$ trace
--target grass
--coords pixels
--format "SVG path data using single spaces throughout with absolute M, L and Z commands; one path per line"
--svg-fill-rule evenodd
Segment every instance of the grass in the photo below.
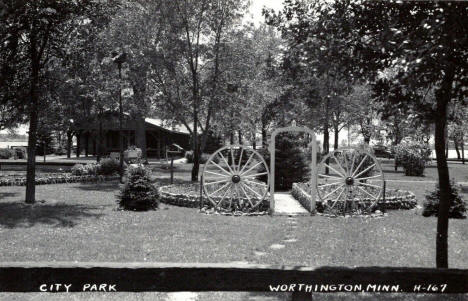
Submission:
M 79 183 L 36 186 L 37 200 L 46 202 L 33 205 L 23 204 L 25 187 L 0 187 L 0 239 L 2 243 L 1 261 L 116 261 L 201 262 L 243 262 L 288 265 L 329 266 L 398 266 L 435 267 L 435 240 L 436 218 L 423 218 L 417 210 L 405 211 L 390 211 L 388 217 L 377 219 L 309 217 L 297 217 L 297 227 L 293 226 L 286 217 L 259 216 L 255 217 L 239 217 L 199 214 L 197 209 L 183 208 L 161 204 L 159 210 L 147 212 L 130 212 L 117 210 L 115 194 L 118 190 L 118 182 L 85 184 Z M 72 294 L 68 295 L 22 294 L 0 294 L 0 299 L 17 300 L 135 300 L 171 300 L 171 295 L 156 293 L 133 294 L 129 293 L 111 294 Z M 449 267 L 468 269 L 468 256 L 465 243 L 468 239 L 468 221 L 451 219 L 449 229 Z M 288 300 L 288 294 L 279 295 L 252 293 L 201 293 L 196 300 Z M 433 189 L 434 184 L 423 182 L 389 182 L 387 187 L 413 191 L 421 205 L 426 190 Z M 316 294 L 313 300 L 374 300 L 376 295 Z M 175 174 L 175 183 L 189 183 L 190 166 L 182 163 Z M 463 179 L 468 173 L 468 165 L 450 163 L 451 174 Z M 164 184 L 168 183 L 169 175 L 167 170 L 155 168 L 154 173 L 158 181 Z M 438 296 L 424 295 L 425 297 L 407 294 L 405 300 L 439 300 Z M 384 165 L 384 172 L 390 177 L 400 180 L 408 180 L 402 173 L 387 173 L 385 169 L 393 167 Z M 434 168 L 429 167 L 423 180 L 437 179 Z M 400 300 L 402 295 L 386 295 L 379 295 L 379 300 Z M 280 243 L 285 245 L 284 249 L 272 250 L 269 246 Z M 284 243 L 284 239 L 293 237 L 298 240 L 293 243 Z M 449 300 L 461 300 L 466 296 L 454 295 Z
M 69 260 L 88 261 L 153 261 L 176 262 L 223 262 L 248 260 L 252 250 L 273 243 L 276 235 L 284 226 L 284 219 L 275 219 L 268 216 L 253 218 L 241 218 L 199 214 L 196 209 L 167 206 L 162 204 L 159 211 L 140 212 L 116 211 L 115 194 L 118 187 L 117 182 L 104 184 L 66 184 L 37 186 L 37 199 L 46 201 L 32 206 L 19 202 L 24 196 L 24 187 L 1 187 L 0 194 L 2 198 L 0 205 L 0 238 L 4 243 L 3 251 L 0 255 L 1 261 L 65 261 Z
M 340 218 L 333 219 L 319 216 L 298 218 L 298 227 L 293 230 L 285 217 L 239 217 L 199 214 L 196 209 L 178 207 L 162 204 L 158 211 L 138 212 L 118 211 L 115 202 L 118 183 L 85 184 L 84 183 L 43 185 L 36 188 L 37 199 L 46 202 L 29 205 L 22 203 L 25 187 L 0 187 L 0 240 L 4 243 L 3 251 L 0 255 L 1 261 L 147 261 L 180 262 L 221 262 L 244 261 L 257 263 L 320 266 L 326 265 L 347 266 L 434 266 L 435 250 L 434 244 L 436 218 L 424 218 L 416 211 L 390 211 L 388 217 L 380 219 Z M 449 257 L 451 267 L 468 268 L 468 254 L 463 252 L 468 236 L 468 220 L 450 220 Z M 274 252 L 268 246 L 279 242 L 292 233 L 299 241 Z M 256 256 L 254 251 L 265 252 L 267 256 Z
M 438 176 L 436 162 L 434 161 L 427 166 L 424 172 L 424 177 L 406 176 L 404 175 L 404 171 L 402 167 L 398 167 L 397 173 L 394 170 L 394 163 L 387 160 L 381 164 L 382 169 L 387 180 L 395 180 L 418 181 L 438 181 Z M 468 162 L 465 164 L 450 162 L 448 163 L 450 178 L 454 179 L 458 182 L 468 182 Z

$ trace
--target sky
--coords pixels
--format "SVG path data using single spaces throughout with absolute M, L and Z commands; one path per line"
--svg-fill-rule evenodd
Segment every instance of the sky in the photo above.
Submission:
M 274 10 L 277 11 L 281 10 L 283 6 L 283 0 L 251 0 L 250 14 L 249 14 L 245 16 L 246 20 L 251 20 L 257 25 L 264 22 L 264 18 L 262 15 L 262 11 L 263 7 L 269 8 Z

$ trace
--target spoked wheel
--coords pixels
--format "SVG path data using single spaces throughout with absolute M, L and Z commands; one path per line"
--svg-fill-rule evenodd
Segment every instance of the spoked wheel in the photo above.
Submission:
M 255 150 L 239 145 L 234 145 L 221 148 L 211 155 L 205 165 L 203 170 L 202 187 L 206 197 L 216 209 L 224 208 L 229 210 L 240 209 L 247 211 L 251 211 L 257 208 L 267 196 L 269 184 L 269 173 L 267 164 L 261 155 Z
M 323 205 L 325 213 L 335 214 L 335 215 L 348 213 L 355 214 L 371 213 L 383 195 L 384 177 L 381 167 L 375 156 L 368 152 L 361 149 L 346 148 L 336 150 L 325 156 L 318 167 L 317 174 L 317 193 Z

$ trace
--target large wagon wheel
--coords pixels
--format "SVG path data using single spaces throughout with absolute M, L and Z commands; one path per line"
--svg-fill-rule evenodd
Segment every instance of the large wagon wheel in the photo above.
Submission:
M 213 205 L 217 209 L 226 207 L 232 209 L 234 199 L 242 206 L 250 211 L 258 207 L 266 197 L 268 193 L 269 181 L 269 173 L 267 164 L 261 155 L 255 150 L 239 145 L 234 145 L 221 148 L 211 155 L 203 168 L 202 187 L 207 198 Z
M 384 184 L 384 176 L 380 164 L 374 155 L 364 150 L 349 148 L 335 150 L 331 152 L 322 159 L 317 171 L 317 192 L 320 199 L 323 203 L 325 212 L 335 214 L 350 212 L 351 213 L 371 213 L 376 206 L 383 194 Z

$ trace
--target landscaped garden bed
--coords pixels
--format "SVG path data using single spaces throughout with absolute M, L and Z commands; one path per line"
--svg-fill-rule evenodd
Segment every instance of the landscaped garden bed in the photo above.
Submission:
M 113 175 L 109 176 L 99 175 L 83 175 L 77 176 L 67 173 L 53 173 L 49 174 L 45 173 L 36 175 L 35 182 L 36 185 L 56 184 L 67 183 L 86 182 L 109 181 L 119 179 L 119 176 Z M 7 175 L 0 175 L 0 186 L 26 186 L 26 176 L 19 174 L 11 174 Z
M 386 189 L 385 197 L 381 196 L 377 202 L 376 208 L 383 210 L 412 209 L 416 207 L 417 201 L 414 193 L 407 191 L 395 189 Z M 307 210 L 311 211 L 310 203 L 311 201 L 311 190 L 310 183 L 294 183 L 292 188 L 292 192 L 293 197 L 299 201 Z M 320 213 L 324 211 L 325 207 L 323 203 L 320 199 L 316 199 L 316 210 Z M 375 200 L 364 198 L 357 201 L 363 203 L 370 203 Z
M 214 207 L 204 194 L 202 199 L 200 196 L 200 184 L 175 184 L 159 187 L 160 202 L 168 204 L 178 206 L 193 208 L 198 208 L 203 207 L 206 212 L 208 213 L 207 209 L 210 209 Z M 229 196 L 226 196 L 220 209 L 222 210 L 239 211 L 249 211 L 250 204 L 247 198 L 232 198 L 230 201 Z M 254 211 L 266 212 L 269 207 L 269 202 L 266 198 Z M 211 196 L 212 199 L 217 202 L 221 200 L 222 196 Z M 230 204 L 232 208 L 228 208 Z

